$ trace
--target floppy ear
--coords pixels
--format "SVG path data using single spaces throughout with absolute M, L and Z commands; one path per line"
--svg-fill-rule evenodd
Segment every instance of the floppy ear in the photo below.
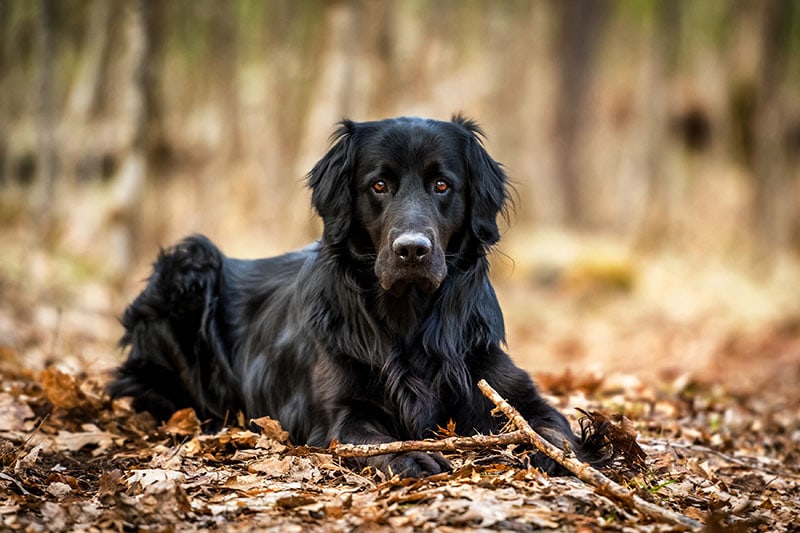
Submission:
M 352 136 L 355 124 L 348 120 L 342 120 L 331 138 L 333 145 L 324 157 L 316 163 L 308 176 L 308 184 L 312 191 L 311 203 L 323 220 L 323 241 L 327 243 L 340 243 L 345 240 L 350 229 L 352 197 L 351 187 L 355 156 Z
M 479 126 L 472 120 L 457 114 L 451 121 L 466 130 L 467 137 L 465 153 L 465 161 L 469 186 L 471 213 L 471 230 L 474 236 L 483 247 L 487 248 L 498 242 L 500 235 L 497 223 L 497 216 L 502 213 L 506 217 L 506 202 L 508 198 L 507 187 L 507 177 L 500 164 L 495 161 L 487 152 L 482 144 L 483 133 Z

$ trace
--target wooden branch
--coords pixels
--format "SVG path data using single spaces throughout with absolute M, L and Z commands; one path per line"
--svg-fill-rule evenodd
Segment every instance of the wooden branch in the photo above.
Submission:
M 628 505 L 641 513 L 658 520 L 670 522 L 689 529 L 700 529 L 704 526 L 699 522 L 683 515 L 656 505 L 641 498 L 631 489 L 623 487 L 589 465 L 577 459 L 571 451 L 564 451 L 552 444 L 534 431 L 524 417 L 489 385 L 483 378 L 478 385 L 483 394 L 493 402 L 496 406 L 528 439 L 537 449 L 561 465 L 583 481 L 592 486 L 600 493 Z
M 353 444 L 333 443 L 329 450 L 332 454 L 344 457 L 367 457 L 395 453 L 414 451 L 439 452 L 444 451 L 454 451 L 480 448 L 484 449 L 515 444 L 529 443 L 529 439 L 523 431 L 516 431 L 497 435 L 478 435 L 467 437 L 450 437 L 438 440 L 422 440 L 400 441 L 376 444 L 363 444 L 359 445 Z

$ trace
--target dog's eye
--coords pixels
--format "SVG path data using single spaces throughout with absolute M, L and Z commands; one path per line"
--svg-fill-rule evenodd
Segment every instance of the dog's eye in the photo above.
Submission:
M 387 183 L 383 180 L 375 180 L 371 185 L 373 192 L 381 194 L 388 192 L 388 188 Z
M 443 193 L 447 191 L 449 189 L 449 185 L 446 181 L 442 180 L 437 180 L 434 184 L 434 188 L 435 192 L 439 193 Z

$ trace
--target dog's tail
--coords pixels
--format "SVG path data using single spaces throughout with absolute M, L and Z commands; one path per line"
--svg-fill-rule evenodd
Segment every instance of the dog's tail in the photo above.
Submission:
M 194 408 L 199 418 L 211 422 L 210 429 L 218 427 L 229 414 L 225 411 L 240 404 L 234 378 L 227 363 L 228 359 L 215 316 L 220 291 L 221 273 L 224 257 L 217 247 L 203 236 L 191 236 L 159 255 L 145 289 L 125 311 L 121 321 L 126 331 L 119 344 L 124 348 L 129 348 L 128 358 L 117 370 L 108 390 L 112 397 L 132 396 L 134 409 L 149 412 L 159 421 L 168 419 L 174 411 L 187 407 Z

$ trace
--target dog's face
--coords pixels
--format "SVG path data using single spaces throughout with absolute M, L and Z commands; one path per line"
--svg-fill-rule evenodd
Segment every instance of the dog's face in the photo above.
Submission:
M 335 145 L 311 172 L 312 202 L 325 223 L 323 241 L 333 246 L 346 244 L 351 254 L 373 259 L 375 276 L 383 290 L 399 295 L 414 286 L 426 292 L 435 292 L 448 274 L 448 258 L 465 253 L 479 256 L 500 238 L 495 218 L 505 202 L 505 175 L 484 150 L 478 139 L 479 129 L 471 122 L 456 116 L 451 123 L 415 118 L 402 118 L 363 123 L 343 122 Z
M 432 125 L 419 121 L 396 121 L 378 128 L 361 142 L 354 175 L 354 216 L 377 253 L 374 270 L 382 289 L 399 294 L 413 284 L 427 292 L 436 290 L 447 274 L 445 254 L 451 239 L 463 226 L 467 205 L 465 165 L 460 150 L 454 149 L 457 144 L 454 125 Z

